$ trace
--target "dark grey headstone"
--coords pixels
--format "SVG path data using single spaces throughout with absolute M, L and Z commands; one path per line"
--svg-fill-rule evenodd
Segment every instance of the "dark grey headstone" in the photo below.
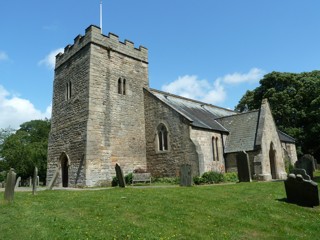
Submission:
M 192 178 L 191 165 L 189 164 L 183 164 L 182 166 L 181 164 L 180 171 L 180 186 L 191 186 L 192 184 Z
M 300 174 L 303 178 L 305 180 L 311 180 L 311 177 L 307 174 L 305 169 L 299 168 L 293 168 L 291 172 L 296 175 Z
M 37 190 L 37 181 L 38 171 L 37 167 L 35 167 L 34 172 L 32 184 L 33 190 L 33 195 L 35 195 Z
M 241 152 L 237 153 L 236 158 L 237 162 L 238 176 L 240 182 L 251 182 L 251 177 L 250 164 L 248 154 L 243 151 L 244 152 Z
M 16 173 L 15 173 L 13 168 L 11 168 L 7 176 L 7 179 L 5 188 L 4 199 L 9 202 L 13 202 L 14 198 L 14 191 L 16 180 Z
M 125 186 L 125 181 L 123 173 L 121 168 L 119 164 L 117 163 L 115 166 L 116 175 L 119 182 L 119 186 L 124 188 Z
M 312 155 L 305 155 L 295 163 L 295 167 L 305 169 L 306 173 L 313 179 L 313 173 L 315 169 L 314 158 L 310 157 L 308 157 Z
M 312 207 L 315 206 L 319 206 L 319 198 L 318 187 L 317 183 L 316 183 L 311 180 L 304 180 L 302 176 L 299 174 L 297 175 L 293 174 L 289 174 L 288 178 L 284 183 L 287 197 L 287 201 L 291 203 L 295 203 L 302 206 Z

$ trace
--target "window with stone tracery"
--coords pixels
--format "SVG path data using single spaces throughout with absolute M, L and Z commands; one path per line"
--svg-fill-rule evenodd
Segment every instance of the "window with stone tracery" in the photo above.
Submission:
M 160 124 L 158 127 L 157 135 L 158 141 L 158 151 L 167 151 L 168 149 L 168 131 L 165 125 L 164 124 Z

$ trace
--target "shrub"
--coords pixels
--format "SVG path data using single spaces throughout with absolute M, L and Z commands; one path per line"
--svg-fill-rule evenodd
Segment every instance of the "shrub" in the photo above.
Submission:
M 112 187 L 115 187 L 119 185 L 119 182 L 117 177 L 116 176 L 114 177 L 113 178 L 111 183 Z
M 223 182 L 223 174 L 218 172 L 208 171 L 210 172 L 205 172 L 202 176 L 202 177 L 204 181 L 204 183 L 208 183 L 208 184 Z
M 223 174 L 223 182 L 238 182 L 238 174 L 235 172 L 230 172 Z
M 126 184 L 132 184 L 132 173 L 130 173 L 125 176 L 125 180 Z
M 194 184 L 198 185 L 203 184 L 204 184 L 204 179 L 200 176 L 196 176 L 192 178 L 194 179 L 193 180 Z

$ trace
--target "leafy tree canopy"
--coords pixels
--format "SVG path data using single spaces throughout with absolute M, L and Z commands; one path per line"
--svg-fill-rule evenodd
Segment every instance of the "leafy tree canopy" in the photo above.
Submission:
M 260 82 L 260 86 L 251 91 L 247 91 L 236 107 L 236 110 L 242 111 L 247 107 L 251 110 L 260 108 L 262 99 L 267 98 L 270 104 L 276 124 L 280 130 L 285 132 L 295 138 L 298 149 L 298 154 L 313 154 L 317 160 L 320 161 L 320 76 L 320 71 L 298 73 L 290 73 L 272 72 L 264 76 L 264 77 Z
M 0 171 L 6 170 L 7 171 L 10 167 L 14 168 L 18 176 L 20 176 L 25 179 L 33 175 L 35 165 L 38 169 L 39 176 L 41 181 L 45 181 L 46 175 L 47 157 L 48 137 L 50 129 L 50 120 L 31 120 L 33 121 L 26 122 L 20 125 L 20 129 L 13 133 L 3 138 L 3 141 L 0 148 L 0 156 L 2 159 L 2 165 L 0 165 Z

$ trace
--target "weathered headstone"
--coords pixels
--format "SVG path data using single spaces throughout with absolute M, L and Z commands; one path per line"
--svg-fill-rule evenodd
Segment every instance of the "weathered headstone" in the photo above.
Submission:
M 311 155 L 307 154 L 306 154 L 295 163 L 295 167 L 305 169 L 306 173 L 313 179 L 313 173 L 315 169 L 315 161 L 313 157 Z
M 191 186 L 192 184 L 192 178 L 191 165 L 189 164 L 183 164 L 182 166 L 181 164 L 180 171 L 180 186 Z
M 121 168 L 119 164 L 117 162 L 115 166 L 116 176 L 119 182 L 119 186 L 124 188 L 125 186 L 125 181 L 123 173 Z
M 34 170 L 33 181 L 32 187 L 33 191 L 33 195 L 35 195 L 37 190 L 37 180 L 38 170 L 36 166 Z
M 319 198 L 318 187 L 317 183 L 316 183 L 311 180 L 304 180 L 302 176 L 299 174 L 297 175 L 293 174 L 289 174 L 288 178 L 284 183 L 287 197 L 287 201 L 291 203 L 295 203 L 302 206 L 312 207 L 315 206 L 319 206 Z
M 4 199 L 9 202 L 13 202 L 14 198 L 14 191 L 16 179 L 16 173 L 15 173 L 13 168 L 11 168 L 7 176 L 7 180 L 5 188 Z
M 52 190 L 52 188 L 53 188 L 56 181 L 58 177 L 59 173 L 61 169 L 62 168 L 58 167 L 57 168 L 52 178 L 51 177 L 51 181 L 49 183 L 47 188 L 48 190 Z
M 236 157 L 238 173 L 238 177 L 240 182 L 251 182 L 251 176 L 250 163 L 248 154 L 243 151 L 238 153 L 237 153 Z
M 296 175 L 300 174 L 303 178 L 305 180 L 311 180 L 311 177 L 307 174 L 305 169 L 299 168 L 293 168 L 291 172 Z
M 19 187 L 21 181 L 21 177 L 19 176 L 16 181 L 15 188 Z

